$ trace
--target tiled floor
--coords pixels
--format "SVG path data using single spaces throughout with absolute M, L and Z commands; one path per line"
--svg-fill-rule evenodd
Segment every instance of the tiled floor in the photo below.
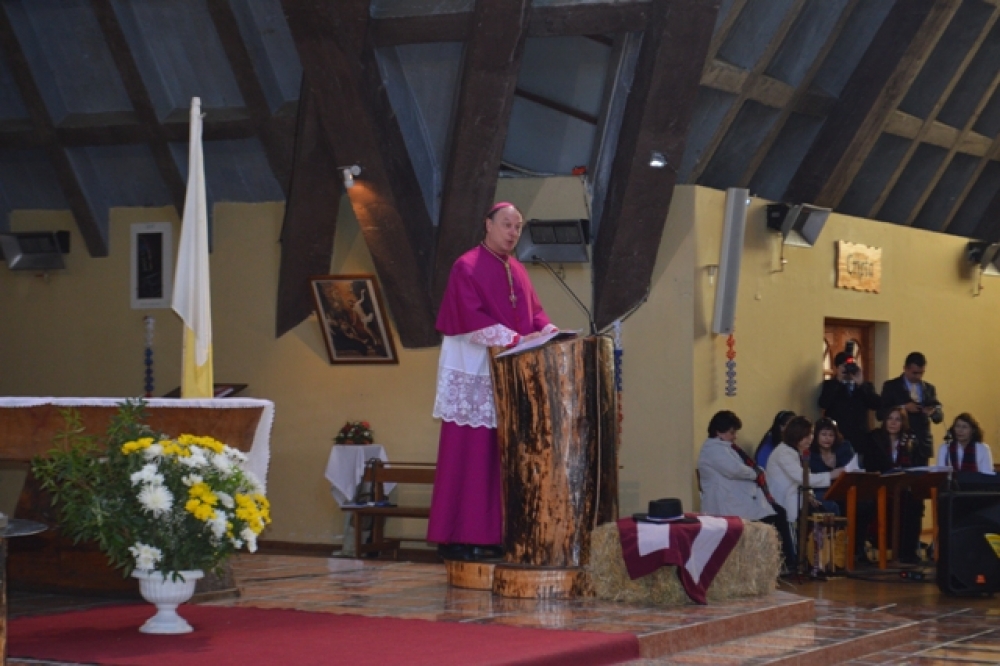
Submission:
M 240 593 L 199 599 L 202 604 L 295 608 L 300 610 L 556 629 L 636 633 L 645 655 L 670 654 L 636 660 L 632 666 L 660 666 L 668 664 L 797 664 L 812 666 L 837 663 L 866 664 L 1000 664 L 1000 605 L 993 600 L 957 600 L 942 597 L 926 582 L 921 590 L 896 584 L 841 579 L 788 587 L 766 598 L 700 606 L 657 608 L 587 599 L 562 602 L 497 598 L 488 592 L 449 588 L 443 565 L 344 559 L 259 555 L 236 558 L 232 572 Z M 13 592 L 10 599 L 10 616 L 42 613 L 114 602 Z M 37 664 L 41 662 L 10 659 L 8 664 Z M 890 601 L 894 592 L 904 603 Z

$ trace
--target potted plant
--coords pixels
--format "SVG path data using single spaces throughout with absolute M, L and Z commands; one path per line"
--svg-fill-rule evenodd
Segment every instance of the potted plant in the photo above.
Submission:
M 373 434 L 370 425 L 367 421 L 348 421 L 339 431 L 334 440 L 335 444 L 352 444 L 361 445 L 373 443 Z
M 247 460 L 243 453 L 210 437 L 185 434 L 175 437 L 153 431 L 143 424 L 145 405 L 142 401 L 125 401 L 103 435 L 85 434 L 78 412 L 65 410 L 66 429 L 56 436 L 56 448 L 34 460 L 31 468 L 43 487 L 50 492 L 61 532 L 76 541 L 94 540 L 113 566 L 138 579 L 143 596 L 157 604 L 159 612 L 140 629 L 148 633 L 184 633 L 192 629 L 176 612 L 176 606 L 192 596 L 195 581 L 206 571 L 219 572 L 228 557 L 243 549 L 254 553 L 258 536 L 271 520 L 261 482 L 240 466 Z M 170 599 L 163 603 L 149 598 L 160 588 L 168 588 Z

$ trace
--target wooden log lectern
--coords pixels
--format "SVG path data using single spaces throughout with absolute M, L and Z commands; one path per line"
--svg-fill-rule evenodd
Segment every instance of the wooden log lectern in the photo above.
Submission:
M 618 421 L 611 338 L 593 336 L 556 342 L 518 354 L 493 358 L 492 368 L 503 479 L 504 530 L 504 559 L 494 570 L 493 591 L 504 596 L 535 598 L 566 598 L 583 593 L 587 583 L 582 569 L 589 561 L 591 531 L 599 524 L 617 519 Z

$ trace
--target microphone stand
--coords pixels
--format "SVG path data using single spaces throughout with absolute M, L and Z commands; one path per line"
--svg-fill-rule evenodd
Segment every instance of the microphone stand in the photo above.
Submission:
M 591 336 L 597 335 L 596 324 L 590 311 L 576 295 L 562 277 L 561 278 L 548 262 L 534 254 L 531 258 L 532 263 L 539 263 L 545 267 L 556 279 L 575 301 L 587 316 Z

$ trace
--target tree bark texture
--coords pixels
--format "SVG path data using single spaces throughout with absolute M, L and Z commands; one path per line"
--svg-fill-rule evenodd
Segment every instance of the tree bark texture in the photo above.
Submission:
M 613 346 L 610 338 L 597 336 L 570 340 L 494 360 L 492 365 L 504 486 L 504 558 L 507 563 L 557 567 L 579 567 L 588 564 L 591 530 L 598 524 L 617 518 L 617 458 L 618 438 L 617 407 L 613 371 Z

